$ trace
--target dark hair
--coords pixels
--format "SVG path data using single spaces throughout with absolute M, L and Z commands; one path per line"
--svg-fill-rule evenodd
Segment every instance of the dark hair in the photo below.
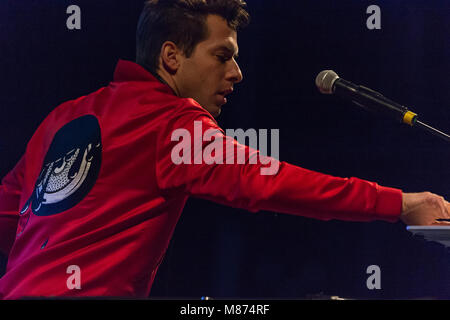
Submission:
M 229 27 L 236 31 L 248 25 L 250 17 L 246 9 L 246 3 L 242 0 L 150 0 L 146 1 L 137 26 L 136 39 L 136 62 L 151 72 L 155 74 L 158 67 L 160 53 L 162 45 L 165 41 L 172 41 L 181 49 L 187 58 L 191 55 L 196 45 L 208 37 L 208 30 L 206 24 L 206 17 L 210 14 L 215 14 L 224 18 L 227 22 Z

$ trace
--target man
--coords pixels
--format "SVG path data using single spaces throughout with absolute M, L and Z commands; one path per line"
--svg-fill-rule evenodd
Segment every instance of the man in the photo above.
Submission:
M 269 210 L 325 220 L 334 219 L 357 221 L 371 221 L 377 219 L 394 222 L 400 219 L 407 224 L 433 224 L 437 218 L 449 218 L 449 203 L 439 196 L 427 192 L 410 194 L 356 178 L 337 178 L 311 171 L 269 158 L 278 164 L 277 174 L 261 175 L 262 164 L 248 161 L 260 153 L 225 136 L 215 120 L 226 101 L 226 97 L 243 78 L 235 59 L 238 53 L 237 30 L 248 23 L 248 15 L 242 0 L 150 0 L 146 4 L 137 29 L 137 63 L 120 61 L 116 69 L 113 82 L 91 94 L 59 105 L 41 124 L 31 139 L 24 155 L 14 169 L 3 179 L 0 188 L 0 249 L 9 256 L 6 274 L 0 280 L 0 298 L 12 299 L 28 296 L 92 296 L 147 297 L 155 276 L 187 198 L 193 196 L 252 211 Z M 183 150 L 183 157 L 193 160 L 176 164 L 172 157 L 178 141 L 173 139 L 173 132 L 182 129 L 194 136 L 201 123 L 200 133 L 211 132 L 214 139 L 207 141 L 194 141 L 192 150 Z M 219 164 L 196 161 L 203 150 L 213 143 L 221 140 L 225 156 L 234 160 L 234 148 L 245 151 L 245 162 Z

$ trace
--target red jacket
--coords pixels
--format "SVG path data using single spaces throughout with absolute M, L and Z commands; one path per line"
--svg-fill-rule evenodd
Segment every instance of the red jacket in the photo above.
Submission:
M 52 111 L 39 127 L 29 142 L 25 153 L 17 165 L 2 181 L 0 188 L 0 249 L 9 256 L 6 273 L 0 280 L 0 298 L 12 299 L 27 296 L 92 296 L 147 297 L 159 265 L 163 258 L 176 224 L 188 197 L 193 196 L 252 211 L 267 210 L 327 220 L 332 219 L 367 221 L 378 219 L 394 222 L 398 220 L 401 210 L 401 191 L 356 178 L 338 178 L 304 169 L 284 162 L 279 162 L 278 174 L 262 175 L 260 169 L 269 165 L 250 164 L 248 160 L 258 154 L 257 150 L 244 146 L 229 138 L 223 140 L 225 150 L 234 147 L 246 149 L 246 164 L 175 164 L 171 158 L 171 152 L 178 142 L 170 138 L 175 129 L 184 128 L 194 135 L 194 121 L 201 121 L 203 132 L 212 128 L 217 130 L 216 138 L 224 134 L 214 119 L 195 100 L 177 97 L 170 88 L 134 62 L 119 61 L 113 82 L 93 93 L 62 104 Z M 80 267 L 80 289 L 67 286 L 73 265 Z M 212 142 L 203 141 L 202 148 Z

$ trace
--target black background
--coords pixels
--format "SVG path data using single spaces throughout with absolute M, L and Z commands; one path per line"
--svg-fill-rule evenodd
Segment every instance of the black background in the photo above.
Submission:
M 450 8 L 449 0 L 339 1 L 247 0 L 252 22 L 249 27 L 238 34 L 240 56 L 238 61 L 245 78 L 236 88 L 218 121 L 223 128 L 280 128 L 280 159 L 306 168 L 341 177 L 355 176 L 409 192 L 430 191 L 450 198 L 448 161 L 450 156 L 448 144 L 431 135 L 384 118 L 377 118 L 340 99 L 319 94 L 314 84 L 315 76 L 323 69 L 333 69 L 344 78 L 379 91 L 392 99 L 408 106 L 419 115 L 421 120 L 449 132 Z M 401 222 L 393 224 L 382 222 L 362 223 L 333 221 L 327 222 L 269 212 L 251 213 L 192 198 L 187 204 L 151 292 L 151 297 L 300 298 L 320 293 L 358 299 L 450 298 L 450 251 L 441 245 L 412 236 Z M 143 0 L 72 0 L 1 0 L 0 9 L 0 177 L 4 176 L 20 158 L 28 141 L 39 124 L 52 109 L 63 102 L 91 92 L 110 82 L 118 59 L 134 60 L 136 24 Z M 381 30 L 368 30 L 366 8 L 373 3 L 381 7 Z M 81 8 L 81 30 L 68 30 L 66 8 L 74 3 Z M 373 264 L 381 267 L 381 290 L 368 290 L 366 268 Z

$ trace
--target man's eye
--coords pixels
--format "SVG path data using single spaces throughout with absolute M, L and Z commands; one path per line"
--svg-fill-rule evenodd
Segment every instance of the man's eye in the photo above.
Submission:
M 225 56 L 221 55 L 217 55 L 217 57 L 221 62 L 225 62 L 229 60 L 229 58 Z

